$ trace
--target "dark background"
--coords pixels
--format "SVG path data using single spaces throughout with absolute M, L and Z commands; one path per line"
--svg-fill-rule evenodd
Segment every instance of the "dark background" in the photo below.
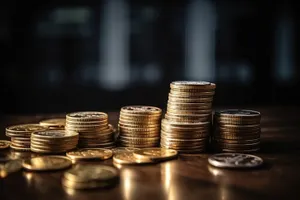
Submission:
M 299 6 L 292 1 L 237 0 L 233 1 L 222 0 L 216 1 L 204 0 L 182 1 L 141 1 L 119 0 L 94 1 L 64 0 L 46 1 L 9 1 L 0 7 L 1 80 L 1 114 L 27 114 L 64 112 L 88 110 L 119 110 L 121 106 L 135 104 L 153 105 L 165 108 L 169 89 L 169 82 L 176 80 L 200 80 L 211 81 L 217 84 L 214 106 L 239 106 L 237 107 L 299 105 L 299 22 L 297 13 Z

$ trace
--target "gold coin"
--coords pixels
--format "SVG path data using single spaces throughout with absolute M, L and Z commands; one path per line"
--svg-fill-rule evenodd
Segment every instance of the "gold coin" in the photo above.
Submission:
M 121 153 L 115 154 L 113 157 L 113 162 L 120 164 L 133 164 L 131 165 L 138 164 L 145 164 L 154 163 L 154 161 L 148 158 L 138 158 L 134 156 L 133 152 L 123 152 Z
M 73 151 L 72 151 L 66 153 L 67 157 L 71 158 L 72 159 L 80 160 L 89 159 L 97 159 L 104 160 L 108 159 L 112 157 L 113 153 L 112 151 L 108 149 L 96 148 L 88 148 L 84 149 L 81 149 Z
M 76 112 L 67 114 L 66 117 L 67 120 L 76 121 L 100 121 L 105 120 L 109 117 L 108 116 L 107 114 L 103 112 L 90 111 L 86 111 L 84 112 Z
M 218 147 L 219 148 L 215 148 L 215 150 L 222 152 L 238 153 L 250 153 L 257 152 L 261 149 L 260 148 L 246 149 L 230 149 Z
M 53 139 L 51 138 L 62 139 L 78 137 L 79 136 L 78 132 L 73 131 L 57 130 L 47 130 L 45 131 L 39 131 L 33 132 L 31 137 L 33 137 L 43 139 Z
M 11 142 L 6 140 L 0 140 L 0 151 L 2 149 L 6 149 L 10 147 Z
M 236 109 L 226 109 L 228 110 L 216 111 L 215 114 L 216 116 L 221 117 L 226 117 L 231 118 L 229 117 L 236 118 L 260 118 L 261 114 L 260 112 L 252 110 Z
M 55 118 L 51 119 L 46 119 L 39 122 L 40 125 L 50 128 L 57 127 L 64 127 L 66 122 L 66 119 L 64 118 Z
M 139 150 L 139 148 L 125 147 L 118 147 L 113 149 L 113 154 L 116 154 L 126 152 L 124 153 L 128 152 L 132 152 L 136 150 Z
M 44 171 L 59 170 L 69 168 L 72 164 L 71 160 L 64 156 L 44 156 L 40 157 L 36 157 L 24 160 L 22 164 L 23 168 L 34 171 Z
M 26 148 L 27 147 L 19 147 L 12 144 L 10 144 L 10 148 L 17 151 L 30 151 L 31 150 L 30 147 Z
M 176 150 L 173 150 L 161 148 L 145 148 L 147 149 L 142 149 L 134 151 L 133 154 L 138 158 L 145 159 L 150 159 L 156 161 L 168 160 L 173 158 L 177 157 L 178 153 Z
M 146 148 L 157 147 L 159 146 L 159 142 L 151 143 L 136 144 L 134 143 L 125 143 L 121 141 L 119 143 L 121 147 L 125 147 L 138 148 Z
M 249 143 L 252 144 L 250 143 L 255 143 L 260 142 L 260 138 L 254 139 L 236 139 L 238 140 L 230 139 L 222 139 L 214 137 L 213 136 L 213 140 L 217 143 L 221 142 L 219 143 L 235 144 L 243 144 L 247 143 L 245 144 Z
M 205 96 L 209 97 L 214 96 L 215 92 L 214 90 L 210 91 L 202 91 L 192 92 L 178 91 L 174 90 L 170 90 L 170 93 L 175 96 L 182 97 L 188 98 L 186 97 L 194 98 L 192 97 L 196 98 L 207 97 Z
M 212 103 L 213 101 L 213 97 L 209 97 L 195 98 L 190 98 L 178 97 L 173 95 L 169 93 L 168 100 L 168 104 L 171 103 L 171 104 L 174 103 Z
M 9 161 L 2 165 L 0 165 L 0 178 L 4 178 L 10 174 L 18 171 L 22 169 L 22 162 L 19 160 L 12 160 L 10 161 Z
M 121 108 L 121 112 L 123 113 L 134 114 L 144 114 L 155 115 L 159 115 L 163 112 L 162 111 L 160 108 L 152 106 L 135 105 L 131 106 L 126 106 Z
M 175 88 L 192 89 L 215 89 L 216 87 L 217 86 L 213 83 L 212 83 L 205 81 L 174 81 L 170 83 L 170 87 L 171 89 Z
M 16 125 L 7 127 L 6 130 L 6 135 L 10 137 L 18 136 L 29 135 L 33 132 L 36 131 L 42 131 L 47 130 L 47 128 L 38 124 L 19 124 L 21 125 Z
M 103 188 L 111 186 L 114 183 L 106 182 L 99 182 L 95 181 L 85 182 L 76 182 L 70 181 L 67 179 L 63 178 L 62 181 L 62 185 L 67 188 L 69 189 L 78 190 L 88 189 Z
M 196 109 L 186 110 L 172 109 L 168 107 L 167 110 L 168 115 L 198 115 L 211 114 L 212 110 L 210 109 L 204 109 L 198 110 Z
M 161 143 L 161 147 L 167 149 L 172 149 L 177 151 L 188 150 L 194 150 L 205 149 L 206 147 L 206 145 L 201 145 L 185 146 L 180 146 L 171 144 L 167 144 Z
M 107 181 L 114 180 L 119 177 L 119 173 L 117 169 L 116 168 L 104 165 L 96 165 L 88 164 L 86 165 L 78 165 L 64 173 L 64 178 L 74 182 L 84 182 L 97 181 L 101 181 L 105 182 Z
M 176 127 L 181 128 L 190 128 L 194 127 L 195 128 L 202 127 L 206 127 L 210 125 L 210 122 L 181 122 L 173 121 L 166 119 L 162 119 L 162 125 L 164 125 L 176 128 Z

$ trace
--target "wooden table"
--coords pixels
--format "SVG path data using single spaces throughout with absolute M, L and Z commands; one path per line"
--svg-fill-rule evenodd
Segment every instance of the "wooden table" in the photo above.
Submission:
M 176 200 L 207 199 L 237 200 L 256 199 L 300 199 L 300 120 L 298 116 L 300 109 L 295 107 L 271 108 L 255 108 L 262 112 L 262 147 L 261 152 L 256 154 L 262 157 L 266 163 L 262 168 L 253 170 L 228 170 L 215 168 L 208 166 L 207 157 L 211 154 L 189 155 L 180 156 L 177 160 L 169 161 L 153 165 L 145 166 L 125 166 L 120 169 L 120 173 L 121 177 L 120 182 L 117 186 L 110 189 L 100 189 L 92 191 L 72 191 L 64 189 L 61 185 L 61 178 L 62 172 L 53 172 L 37 173 L 27 172 L 24 170 L 10 175 L 4 179 L 0 179 L 0 200 L 9 199 L 13 200 L 22 199 L 32 200 L 37 199 L 49 200 L 72 199 L 137 199 L 141 200 L 146 199 L 152 199 L 156 200 L 161 199 Z M 40 115 L 36 116 L 12 116 L 2 117 L 1 124 L 1 139 L 5 139 L 4 128 L 9 125 L 21 123 L 37 122 L 42 119 L 52 117 L 57 115 L 47 116 Z M 113 124 L 117 123 L 118 116 L 117 113 L 110 113 L 110 119 Z M 112 165 L 112 161 L 108 160 L 102 163 Z M 9 150 L 1 153 L 4 154 L 9 153 Z

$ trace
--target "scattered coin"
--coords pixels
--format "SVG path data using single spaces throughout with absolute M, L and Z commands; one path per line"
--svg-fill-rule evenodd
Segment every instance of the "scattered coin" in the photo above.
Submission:
M 67 157 L 68 157 L 73 160 L 77 161 L 78 160 L 96 160 L 94 159 L 105 160 L 111 158 L 113 154 L 113 151 L 108 149 L 98 148 L 84 148 L 86 149 L 81 149 L 73 151 L 68 152 L 66 153 Z
M 263 159 L 257 156 L 252 155 L 248 154 L 236 153 L 222 153 L 213 155 L 212 156 L 208 158 L 209 165 L 210 164 L 216 167 L 223 168 L 252 168 L 260 166 L 263 164 Z
M 102 187 L 107 187 L 116 184 L 119 178 L 119 173 L 117 169 L 113 167 L 102 165 L 78 165 L 64 173 L 64 175 L 62 179 L 62 183 L 64 187 L 75 189 L 92 189 Z
M 1 165 L 0 163 L 0 178 L 4 178 L 10 174 L 18 171 L 22 169 L 22 162 L 19 160 L 13 160 L 6 162 L 7 163 Z
M 140 148 L 126 147 L 117 147 L 113 149 L 113 154 L 116 154 L 126 152 L 124 153 L 128 152 L 132 152 L 138 150 L 140 150 Z
M 0 140 L 0 150 L 9 148 L 11 143 L 10 141 L 4 140 Z
M 44 156 L 40 157 L 37 157 L 26 159 L 23 161 L 22 165 L 25 169 L 33 171 L 46 171 L 59 170 L 69 168 L 72 164 L 71 160 L 69 158 L 62 156 Z
M 121 152 L 123 153 L 118 153 L 113 156 L 113 162 L 117 164 L 125 164 L 130 165 L 143 164 L 147 164 L 154 163 L 154 161 L 148 158 L 139 158 L 135 157 L 133 152 Z
M 144 148 L 146 149 L 137 150 L 133 152 L 134 156 L 138 158 L 144 159 L 148 159 L 156 161 L 169 160 L 174 158 L 177 157 L 178 153 L 176 150 L 160 148 Z

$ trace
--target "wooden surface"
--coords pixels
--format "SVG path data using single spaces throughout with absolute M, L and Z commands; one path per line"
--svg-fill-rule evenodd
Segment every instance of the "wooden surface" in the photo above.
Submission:
M 176 160 L 169 161 L 153 165 L 143 166 L 122 167 L 120 170 L 121 179 L 118 185 L 110 189 L 99 189 L 92 191 L 87 191 L 77 192 L 64 189 L 61 185 L 61 179 L 62 171 L 58 172 L 32 173 L 24 170 L 10 175 L 4 179 L 0 179 L 0 200 L 9 199 L 13 200 L 22 199 L 34 200 L 35 199 L 51 200 L 70 199 L 140 199 L 138 200 L 151 199 L 185 200 L 198 199 L 242 200 L 251 199 L 300 199 L 300 120 L 299 116 L 300 108 L 257 108 L 262 114 L 262 147 L 261 152 L 255 154 L 264 158 L 265 164 L 261 169 L 245 170 L 227 170 L 210 167 L 207 162 L 207 157 L 211 154 L 189 155 L 182 155 Z M 36 122 L 42 119 L 52 117 L 57 115 L 47 116 L 39 115 L 37 116 L 16 116 L 2 117 L 1 122 L 1 131 L 0 138 L 5 139 L 4 128 L 9 125 L 21 123 Z M 117 124 L 117 113 L 110 113 L 110 119 L 113 124 Z M 102 163 L 111 165 L 113 160 L 107 160 Z M 0 152 L 2 155 L 11 151 Z

